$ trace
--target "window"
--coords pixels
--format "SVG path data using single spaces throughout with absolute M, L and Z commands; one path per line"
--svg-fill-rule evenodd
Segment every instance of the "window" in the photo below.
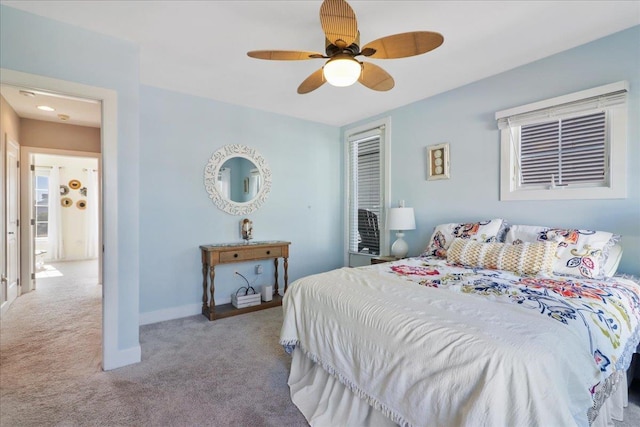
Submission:
M 388 144 L 388 119 L 377 123 L 349 131 L 346 135 L 347 151 L 348 186 L 347 190 L 348 198 L 347 222 L 348 226 L 347 241 L 349 258 L 348 264 L 352 266 L 370 264 L 370 256 L 376 256 L 385 253 L 388 240 L 384 225 L 386 201 L 388 197 Z
M 535 185 L 548 184 L 561 186 L 574 183 L 579 184 L 591 184 L 599 186 L 607 185 L 608 179 L 606 141 L 606 113 L 605 111 L 567 119 L 562 119 L 536 124 L 520 126 L 520 187 L 524 188 Z
M 501 200 L 585 199 L 626 198 L 626 101 L 627 85 L 625 81 L 496 113 L 501 134 Z
M 351 212 L 352 216 L 353 233 L 350 240 L 350 251 L 378 255 L 380 250 L 379 221 L 382 215 L 382 198 L 380 185 L 381 179 L 380 167 L 381 149 L 381 140 L 379 135 L 350 141 L 350 156 L 352 175 L 352 194 L 354 205 Z
M 48 238 L 49 205 L 49 175 L 48 170 L 39 170 L 37 169 L 35 173 L 34 210 L 35 210 L 36 238 Z

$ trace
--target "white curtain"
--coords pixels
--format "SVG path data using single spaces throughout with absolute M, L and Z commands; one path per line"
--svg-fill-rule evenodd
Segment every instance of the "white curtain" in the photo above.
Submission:
M 260 189 L 261 177 L 259 171 L 254 168 L 251 172 L 249 183 L 249 194 L 247 200 L 251 200 L 256 197 Z
M 231 190 L 231 172 L 230 168 L 222 168 L 219 172 L 218 178 L 218 182 L 220 193 L 228 200 L 230 200 Z
M 90 259 L 97 258 L 99 253 L 99 197 L 98 193 L 99 189 L 98 182 L 98 178 L 96 170 L 88 169 L 87 172 L 86 186 L 87 192 L 86 196 L 87 204 L 85 226 L 86 230 L 85 249 L 85 257 Z
M 49 181 L 49 194 L 48 217 L 48 244 L 49 258 L 52 260 L 59 260 L 64 258 L 63 236 L 61 210 L 60 179 L 60 167 L 55 166 L 50 170 Z

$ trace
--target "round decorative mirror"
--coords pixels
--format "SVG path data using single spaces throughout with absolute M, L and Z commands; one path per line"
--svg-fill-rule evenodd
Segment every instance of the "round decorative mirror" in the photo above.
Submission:
M 266 200 L 271 188 L 271 172 L 265 160 L 255 149 L 239 144 L 225 145 L 215 152 L 209 160 L 204 170 L 204 184 L 211 200 L 222 210 L 233 215 L 245 215 L 253 212 L 259 208 Z

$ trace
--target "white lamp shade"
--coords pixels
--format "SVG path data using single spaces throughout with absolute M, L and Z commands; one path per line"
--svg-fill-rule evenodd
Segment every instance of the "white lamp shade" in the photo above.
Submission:
M 361 63 L 352 58 L 335 58 L 328 61 L 323 68 L 323 73 L 327 82 L 333 86 L 342 87 L 350 86 L 356 82 L 360 76 L 362 68 Z
M 396 208 L 391 208 L 388 210 L 387 221 L 387 230 L 412 230 L 416 228 L 414 212 L 414 208 L 401 207 Z

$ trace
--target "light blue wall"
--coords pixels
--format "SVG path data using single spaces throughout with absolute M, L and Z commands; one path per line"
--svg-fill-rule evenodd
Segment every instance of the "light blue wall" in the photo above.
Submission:
M 118 243 L 117 277 L 118 285 L 118 349 L 129 349 L 138 347 L 138 180 L 139 142 L 138 138 L 139 110 L 138 102 L 139 78 L 139 53 L 137 47 L 129 43 L 0 5 L 0 67 L 17 71 L 100 87 L 116 91 L 118 98 L 118 140 L 117 144 L 118 184 L 118 198 L 117 205 L 108 206 L 117 213 L 106 216 L 106 221 L 117 217 Z M 105 244 L 109 242 L 110 236 L 105 236 Z M 110 278 L 105 275 L 105 283 Z
M 118 92 L 118 206 L 118 251 L 119 347 L 126 348 L 138 345 L 137 314 L 167 316 L 184 306 L 188 311 L 201 303 L 201 270 L 198 246 L 204 243 L 239 241 L 239 218 L 218 210 L 209 200 L 203 184 L 203 168 L 213 152 L 225 144 L 238 143 L 255 147 L 267 161 L 273 173 L 273 188 L 267 203 L 251 216 L 255 240 L 291 240 L 290 280 L 340 266 L 343 259 L 343 157 L 341 129 L 145 86 L 138 85 L 138 49 L 129 43 L 0 6 L 0 67 L 113 89 Z M 469 220 L 502 216 L 512 222 L 600 229 L 622 234 L 625 251 L 621 272 L 640 273 L 640 146 L 639 114 L 640 26 L 452 91 L 386 113 L 392 118 L 392 200 L 403 199 L 416 209 L 418 229 L 405 234 L 414 255 L 423 249 L 434 225 L 443 222 Z M 628 161 L 629 197 L 623 200 L 546 202 L 499 202 L 499 136 L 493 114 L 502 109 L 621 80 L 631 82 Z M 443 142 L 451 143 L 451 180 L 426 182 L 424 147 Z M 223 299 L 243 284 L 233 273 L 233 265 L 218 269 L 216 298 Z M 238 270 L 258 285 L 268 282 L 274 267 L 267 262 L 263 276 L 254 276 L 252 263 L 238 266 Z
M 607 230 L 622 235 L 625 250 L 619 271 L 636 274 L 640 272 L 640 26 L 616 34 L 457 89 L 396 109 L 378 117 L 390 116 L 392 123 L 391 183 L 392 201 L 403 199 L 416 211 L 417 230 L 406 232 L 405 237 L 410 246 L 410 255 L 417 255 L 425 247 L 434 226 L 444 222 L 466 221 L 503 217 L 512 223 Z M 628 198 L 619 200 L 596 200 L 509 202 L 499 202 L 500 139 L 494 116 L 497 111 L 614 82 L 626 79 L 630 83 L 628 142 Z M 451 180 L 426 181 L 425 146 L 444 142 L 450 143 Z M 375 117 L 342 128 L 347 128 L 367 122 Z
M 342 266 L 342 156 L 339 128 L 273 114 L 142 85 L 140 89 L 141 114 L 140 209 L 140 310 L 143 318 L 152 319 L 177 308 L 179 313 L 186 313 L 195 306 L 198 312 L 202 299 L 202 278 L 199 245 L 205 244 L 241 241 L 239 223 L 244 216 L 232 216 L 218 209 L 209 199 L 203 183 L 204 168 L 213 153 L 226 144 L 243 144 L 255 148 L 266 160 L 272 172 L 272 189 L 267 201 L 259 210 L 248 216 L 253 222 L 254 240 L 290 240 L 289 283 L 300 277 Z M 216 267 L 216 299 L 220 302 L 245 283 L 233 273 L 237 270 L 258 286 L 273 281 L 273 262 L 264 262 L 264 275 L 254 276 L 254 262 Z

